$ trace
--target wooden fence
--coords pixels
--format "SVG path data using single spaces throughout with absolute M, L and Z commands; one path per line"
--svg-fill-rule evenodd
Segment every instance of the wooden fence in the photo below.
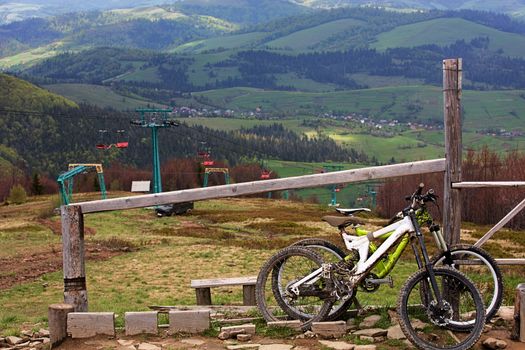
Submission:
M 173 203 L 239 196 L 265 192 L 321 186 L 342 183 L 347 183 L 434 172 L 445 172 L 444 200 L 445 204 L 443 223 L 444 234 L 449 243 L 458 243 L 460 236 L 461 210 L 460 203 L 460 191 L 466 188 L 496 186 L 525 186 L 525 182 L 461 182 L 461 155 L 462 151 L 461 132 L 461 59 L 443 60 L 443 82 L 446 158 L 431 160 L 311 175 L 194 189 L 79 203 L 61 207 L 64 284 L 64 302 L 73 305 L 76 311 L 87 311 L 88 307 L 84 254 L 84 234 L 83 215 L 89 213 L 136 208 Z M 480 246 L 525 206 L 525 199 L 482 238 L 475 244 Z M 525 259 L 500 259 L 499 263 L 525 263 Z

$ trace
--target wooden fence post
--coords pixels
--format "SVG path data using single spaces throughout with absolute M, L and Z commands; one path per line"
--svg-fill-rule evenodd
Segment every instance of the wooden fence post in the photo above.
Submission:
M 68 304 L 51 304 L 48 309 L 48 323 L 49 327 L 51 348 L 58 346 L 67 336 L 67 317 L 68 313 L 73 312 L 73 306 Z
M 83 214 L 80 206 L 71 205 L 61 207 L 62 232 L 63 254 L 64 292 L 64 302 L 73 306 L 75 312 L 88 312 L 88 300 L 86 286 L 84 255 L 84 235 Z
M 443 228 L 445 237 L 448 244 L 455 244 L 459 242 L 460 238 L 461 211 L 460 194 L 460 189 L 452 188 L 452 183 L 461 181 L 462 145 L 461 99 L 462 85 L 462 58 L 456 59 L 447 59 L 443 61 L 443 87 L 444 109 L 444 120 L 446 163 L 444 191 L 444 207 Z
M 511 332 L 511 339 L 522 342 L 525 342 L 525 283 L 520 283 L 516 288 L 514 310 L 514 319 L 513 328 Z

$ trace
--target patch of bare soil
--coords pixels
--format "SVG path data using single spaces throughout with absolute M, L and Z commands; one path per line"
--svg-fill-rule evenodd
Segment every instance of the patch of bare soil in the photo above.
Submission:
M 227 346 L 232 344 L 231 340 L 223 341 L 213 337 L 195 336 L 191 337 L 171 337 L 139 336 L 131 337 L 117 334 L 117 338 L 113 338 L 100 336 L 87 339 L 68 339 L 55 349 L 62 350 L 94 350 L 119 348 L 118 340 L 126 340 L 131 344 L 137 346 L 142 343 L 146 343 L 154 345 L 162 349 L 188 349 L 195 348 L 211 350 L 224 350 Z M 302 349 L 323 350 L 328 348 L 320 343 L 318 338 L 306 338 L 302 339 L 288 338 L 271 338 L 258 336 L 254 336 L 252 340 L 248 343 L 239 342 L 238 344 L 259 344 L 263 345 L 278 344 L 287 344 L 292 346 L 292 349 Z M 510 340 L 509 332 L 504 330 L 486 332 L 472 349 L 485 349 L 482 345 L 483 341 L 490 337 L 496 338 L 504 340 L 507 344 L 506 350 L 525 350 L 525 344 Z M 385 342 L 375 344 L 379 349 L 397 350 L 400 348 L 398 344 L 392 345 Z M 256 345 L 251 349 L 257 349 Z
M 62 247 L 58 244 L 41 251 L 33 253 L 31 256 L 18 256 L 0 259 L 0 290 L 9 288 L 15 285 L 36 280 L 41 276 L 47 273 L 54 272 L 62 269 Z M 86 259 L 96 261 L 101 260 L 105 260 L 122 253 L 127 250 L 118 250 L 98 244 L 86 243 L 85 253 Z

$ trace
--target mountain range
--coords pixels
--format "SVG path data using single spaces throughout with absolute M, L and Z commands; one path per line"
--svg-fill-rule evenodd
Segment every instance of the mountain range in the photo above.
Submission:
M 71 1 L 63 0 L 1 0 L 0 5 L 0 25 L 29 18 L 54 16 L 59 14 L 83 11 L 96 11 L 114 9 L 124 9 L 164 5 L 175 6 L 182 9 L 213 13 L 213 8 L 220 10 L 231 10 L 231 17 L 241 21 L 248 19 L 247 14 L 251 12 L 250 19 L 258 18 L 265 19 L 301 14 L 310 9 L 322 8 L 327 9 L 344 7 L 367 6 L 407 10 L 424 9 L 455 10 L 468 9 L 504 13 L 514 17 L 525 17 L 525 0 L 503 0 L 499 1 L 473 0 L 436 0 L 432 1 L 418 0 L 273 0 L 271 6 L 267 6 L 268 1 L 246 0 L 120 0 L 95 0 L 89 1 L 75 0 Z M 245 10 L 250 7 L 258 9 L 258 11 Z

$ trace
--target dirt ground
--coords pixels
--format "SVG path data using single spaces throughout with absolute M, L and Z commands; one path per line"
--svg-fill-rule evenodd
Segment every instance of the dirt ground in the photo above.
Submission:
M 62 270 L 62 247 L 59 245 L 55 245 L 50 248 L 48 247 L 43 250 L 33 253 L 29 256 L 17 256 L 9 258 L 0 258 L 0 290 L 9 288 L 16 285 L 36 280 L 44 274 L 57 271 Z M 116 251 L 98 244 L 91 244 L 87 243 L 85 249 L 86 259 L 95 261 L 100 260 L 105 260 L 122 253 L 121 251 Z
M 231 340 L 224 341 L 214 337 L 193 336 L 191 337 L 163 337 L 143 336 L 129 337 L 119 333 L 116 338 L 100 337 L 85 339 L 68 339 L 55 349 L 62 350 L 93 350 L 126 349 L 120 346 L 117 340 L 132 340 L 134 346 L 143 343 L 149 343 L 160 347 L 164 350 L 187 349 L 194 348 L 212 350 L 224 350 L 228 345 L 239 344 L 259 344 L 263 345 L 276 344 L 284 344 L 293 345 L 293 349 L 302 350 L 310 349 L 317 350 L 327 350 L 326 346 L 320 343 L 318 338 L 292 339 L 294 338 L 271 338 L 256 336 L 249 342 L 243 343 Z M 505 330 L 495 330 L 484 334 L 473 349 L 486 349 L 481 345 L 482 341 L 490 337 L 503 339 L 507 344 L 506 350 L 525 350 L 525 343 L 514 342 L 510 340 L 510 333 Z M 392 350 L 401 348 L 398 346 L 392 346 L 385 343 L 377 343 L 378 349 Z

